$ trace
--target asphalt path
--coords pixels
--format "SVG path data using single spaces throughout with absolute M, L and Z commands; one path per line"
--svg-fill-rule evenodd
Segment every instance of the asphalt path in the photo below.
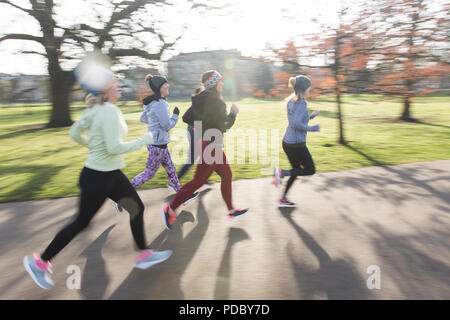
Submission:
M 110 200 L 106 201 L 88 228 L 77 236 L 53 261 L 55 289 L 48 291 L 37 287 L 26 272 L 22 264 L 23 257 L 34 252 L 42 252 L 59 230 L 70 221 L 77 211 L 78 197 L 0 204 L 0 299 L 225 299 L 450 299 L 450 160 L 391 166 L 381 166 L 337 172 L 319 173 L 311 177 L 298 179 L 290 191 L 290 200 L 298 204 L 295 209 L 280 209 L 275 205 L 283 189 L 271 185 L 271 178 L 233 181 L 233 196 L 236 207 L 250 207 L 249 213 L 234 221 L 228 221 L 226 207 L 220 193 L 220 184 L 202 188 L 200 198 L 179 209 L 177 222 L 170 232 L 163 227 L 160 205 L 174 196 L 168 188 L 138 191 L 145 205 L 145 229 L 150 248 L 162 250 L 169 249 L 174 251 L 170 259 L 147 270 L 133 268 L 134 247 L 127 213 L 117 214 Z

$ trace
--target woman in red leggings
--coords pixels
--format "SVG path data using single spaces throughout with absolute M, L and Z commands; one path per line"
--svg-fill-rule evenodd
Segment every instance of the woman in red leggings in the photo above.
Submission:
M 237 209 L 233 206 L 232 199 L 232 173 L 223 150 L 223 133 L 232 127 L 239 109 L 233 103 L 230 113 L 227 115 L 226 105 L 222 98 L 223 84 L 222 77 L 219 72 L 213 70 L 205 72 L 202 76 L 202 84 L 205 89 L 192 98 L 193 103 L 192 108 L 195 130 L 202 133 L 201 148 L 201 159 L 197 166 L 194 179 L 182 186 L 171 203 L 162 205 L 162 212 L 165 225 L 169 230 L 176 220 L 176 209 L 193 194 L 197 190 L 206 183 L 209 177 L 215 172 L 221 177 L 221 193 L 229 211 L 228 216 L 229 219 L 235 219 L 246 213 L 249 209 Z

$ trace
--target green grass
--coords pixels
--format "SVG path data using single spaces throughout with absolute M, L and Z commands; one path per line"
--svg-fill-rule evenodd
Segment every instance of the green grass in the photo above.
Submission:
M 337 144 L 338 133 L 336 107 L 331 98 L 318 101 L 309 101 L 309 110 L 321 110 L 321 115 L 310 122 L 321 124 L 321 131 L 308 133 L 308 144 L 318 172 L 344 170 L 376 165 L 395 164 L 446 159 L 450 159 L 450 97 L 434 97 L 418 98 L 413 102 L 412 113 L 419 123 L 407 123 L 396 120 L 401 112 L 401 104 L 394 100 L 367 96 L 361 97 L 345 96 L 343 109 L 344 115 L 345 136 L 350 145 L 344 146 Z M 11 108 L 0 104 L 0 152 L 2 156 L 0 163 L 0 202 L 62 197 L 78 195 L 78 177 L 87 155 L 87 149 L 76 144 L 68 135 L 68 128 L 50 129 L 44 128 L 49 116 L 49 105 L 22 105 Z M 235 125 L 228 134 L 228 138 L 238 135 L 242 138 L 234 143 L 235 151 L 232 159 L 232 143 L 226 144 L 226 152 L 232 165 L 233 179 L 264 177 L 264 168 L 269 169 L 274 163 L 264 163 L 250 164 L 248 153 L 244 164 L 237 163 L 238 148 L 243 146 L 242 137 L 252 130 L 258 134 L 268 131 L 267 143 L 282 167 L 289 168 L 289 163 L 281 147 L 281 140 L 287 124 L 284 106 L 281 101 L 267 101 L 248 98 L 236 102 L 240 109 Z M 146 126 L 138 121 L 142 108 L 133 102 L 122 109 L 129 128 L 127 140 L 137 138 L 146 130 Z M 125 155 L 127 166 L 123 171 L 131 179 L 144 169 L 147 153 L 145 148 Z M 179 169 L 186 156 L 175 153 L 182 147 L 187 147 L 184 122 L 180 121 L 175 128 L 179 131 L 172 134 L 173 141 L 170 146 L 174 161 Z M 162 167 L 153 179 L 141 188 L 165 187 L 167 179 Z M 183 113 L 189 106 L 189 101 L 169 101 L 172 108 L 177 104 Z M 84 109 L 78 104 L 73 106 L 73 120 L 78 119 Z M 278 134 L 277 143 L 271 146 L 270 139 L 271 133 Z M 187 182 L 194 173 L 193 168 L 181 182 Z M 212 181 L 219 181 L 219 177 L 213 174 Z M 257 144 L 252 143 L 250 148 L 257 149 Z

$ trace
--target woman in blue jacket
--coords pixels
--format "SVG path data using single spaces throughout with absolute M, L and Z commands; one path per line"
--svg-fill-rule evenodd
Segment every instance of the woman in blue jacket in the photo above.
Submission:
M 152 135 L 154 140 L 153 144 L 147 146 L 149 154 L 146 162 L 146 166 L 144 171 L 132 179 L 131 183 L 135 189 L 139 188 L 142 184 L 151 179 L 162 164 L 168 176 L 169 185 L 177 192 L 181 187 L 177 176 L 175 167 L 172 161 L 168 146 L 170 139 L 169 131 L 174 128 L 178 121 L 179 111 L 178 107 L 175 107 L 172 116 L 170 116 L 170 110 L 166 98 L 168 96 L 170 85 L 164 77 L 158 76 L 147 75 L 145 79 L 149 86 L 153 94 L 147 97 L 143 100 L 144 110 L 141 116 L 140 121 L 148 124 L 148 130 Z M 185 203 L 186 204 L 198 196 L 198 193 L 194 193 Z
M 278 203 L 278 207 L 295 207 L 295 204 L 287 200 L 287 193 L 298 176 L 307 176 L 315 174 L 315 168 L 313 160 L 309 151 L 306 145 L 306 137 L 308 131 L 320 131 L 320 125 L 308 126 L 308 122 L 321 112 L 315 111 L 309 115 L 305 98 L 308 97 L 311 87 L 311 80 L 305 76 L 301 75 L 289 79 L 289 87 L 294 88 L 294 94 L 288 98 L 287 109 L 288 125 L 283 140 L 283 149 L 287 156 L 292 167 L 292 170 L 283 170 L 279 168 L 275 168 L 274 173 L 274 183 L 276 187 L 281 183 L 281 179 L 286 176 L 290 177 L 288 181 L 282 197 Z

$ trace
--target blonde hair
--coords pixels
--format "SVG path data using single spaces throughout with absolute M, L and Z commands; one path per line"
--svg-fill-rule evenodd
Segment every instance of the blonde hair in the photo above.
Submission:
M 149 82 L 153 76 L 154 75 L 148 74 L 147 74 L 144 79 L 148 86 L 149 91 L 150 90 L 150 94 L 155 94 L 151 88 L 150 89 L 149 83 Z
M 100 95 L 96 96 L 95 96 L 91 93 L 90 93 L 86 96 L 85 101 L 85 102 L 88 106 L 90 108 L 97 104 L 101 105 L 106 102 L 108 101 L 108 96 L 102 93 Z

